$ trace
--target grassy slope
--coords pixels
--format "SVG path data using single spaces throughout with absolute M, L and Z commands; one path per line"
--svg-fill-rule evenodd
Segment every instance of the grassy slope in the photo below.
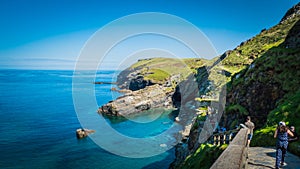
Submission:
M 227 146 L 226 144 L 221 146 L 216 146 L 209 144 L 202 144 L 196 151 L 196 152 L 188 156 L 182 164 L 177 167 L 179 169 L 209 169 L 214 162 L 226 148 Z
M 143 71 L 141 72 L 145 79 L 149 79 L 157 83 L 163 83 L 169 78 L 174 75 L 180 75 L 181 80 L 184 80 L 189 74 L 194 73 L 196 68 L 201 66 L 206 62 L 202 59 L 193 58 L 189 59 L 185 59 L 163 58 L 152 58 L 150 59 L 143 59 L 132 65 L 130 68 L 135 69 L 139 69 Z
M 278 103 L 276 108 L 270 112 L 267 118 L 267 122 L 262 128 L 256 129 L 251 146 L 275 146 L 275 141 L 273 135 L 277 122 L 283 120 L 296 126 L 296 130 L 300 135 L 300 105 L 299 74 L 292 74 L 296 71 L 291 71 L 299 66 L 300 61 L 290 62 L 290 60 L 294 60 L 297 55 L 299 59 L 299 49 L 286 49 L 281 46 L 285 39 L 289 31 L 299 19 L 299 16 L 293 19 L 290 19 L 267 30 L 265 30 L 251 39 L 243 43 L 232 51 L 222 62 L 221 66 L 217 66 L 211 70 L 215 72 L 221 70 L 225 70 L 233 74 L 232 76 L 215 83 L 224 83 L 228 82 L 228 89 L 231 90 L 238 86 L 244 86 L 251 85 L 253 79 L 258 77 L 259 73 L 269 71 L 274 69 L 275 72 L 272 77 L 274 80 L 282 85 L 287 94 Z M 182 60 L 166 58 L 153 58 L 155 59 L 142 60 L 133 65 L 132 68 L 144 68 L 145 77 L 156 80 L 161 80 L 175 74 L 180 74 L 184 77 L 198 68 L 204 65 L 212 65 L 209 61 L 194 59 L 186 59 Z M 202 144 L 197 151 L 186 158 L 179 168 L 209 168 L 226 147 L 226 145 L 221 147 L 215 147 L 211 145 Z M 247 115 L 247 109 L 238 104 L 234 104 L 226 107 L 226 111 L 239 112 L 243 116 Z M 299 149 L 300 143 L 298 142 L 289 146 L 291 152 L 300 155 Z M 218 73 L 214 73 L 210 80 L 218 79 Z M 250 65 L 255 62 L 255 68 L 251 69 Z M 233 121 L 232 128 L 239 122 Z M 180 69 L 188 66 L 188 71 Z M 267 79 L 262 78 L 259 80 L 263 81 Z
M 279 24 L 267 30 L 262 31 L 261 33 L 252 38 L 245 42 L 241 43 L 241 45 L 236 48 L 230 53 L 228 57 L 222 61 L 223 68 L 228 71 L 234 73 L 240 72 L 242 70 L 246 68 L 256 59 L 260 57 L 266 52 L 270 49 L 279 45 L 284 41 L 289 31 L 293 26 L 298 19 L 299 21 L 299 16 L 295 18 L 287 20 L 283 24 Z
M 288 125 L 295 125 L 297 133 L 300 133 L 300 91 L 299 87 L 300 81 L 300 73 L 299 69 L 300 57 L 300 49 L 287 49 L 282 45 L 289 31 L 300 18 L 299 15 L 297 17 L 287 20 L 282 24 L 277 25 L 270 29 L 262 32 L 242 45 L 236 48 L 223 62 L 224 69 L 240 75 L 240 78 L 233 78 L 229 85 L 233 89 L 238 86 L 245 86 L 249 85 L 258 78 L 259 81 L 266 84 L 270 78 L 275 82 L 280 84 L 285 92 L 284 96 L 277 104 L 275 109 L 270 112 L 267 118 L 267 123 L 261 128 L 256 130 L 252 142 L 252 146 L 274 146 L 276 142 L 273 136 L 276 126 L 279 121 L 286 121 Z M 288 148 L 295 154 L 300 155 L 300 141 L 293 143 Z M 260 76 L 261 72 L 269 74 L 268 78 Z M 252 69 L 248 66 L 253 63 L 255 64 L 255 68 Z
M 293 94 L 290 94 L 286 96 L 285 97 L 277 107 L 277 108 L 270 112 L 268 116 L 268 120 L 266 125 L 263 128 L 256 130 L 251 144 L 254 146 L 275 146 L 276 141 L 273 137 L 277 124 L 280 121 L 284 121 L 289 125 L 294 125 L 297 133 L 300 133 L 300 100 L 300 88 L 298 91 Z M 291 143 L 289 146 L 289 151 L 299 156 L 300 156 L 300 152 L 299 150 L 300 144 L 299 140 L 298 142 Z
M 300 70 L 299 66 L 300 60 L 299 49 L 285 49 L 282 45 L 290 30 L 299 19 L 299 16 L 295 18 L 287 20 L 282 24 L 277 25 L 267 30 L 262 31 L 261 33 L 249 40 L 243 43 L 231 52 L 222 62 L 221 66 L 217 66 L 211 71 L 217 71 L 222 69 L 232 73 L 232 76 L 226 79 L 230 90 L 231 90 L 238 86 L 244 86 L 251 85 L 253 79 L 259 77 L 259 72 L 274 72 L 271 78 L 282 85 L 286 94 L 282 100 L 277 104 L 277 108 L 270 112 L 267 118 L 267 123 L 262 128 L 255 130 L 255 135 L 252 142 L 251 141 L 252 146 L 274 146 L 276 142 L 273 136 L 276 125 L 279 121 L 286 121 L 287 124 L 296 126 L 297 133 L 300 133 L 300 91 L 299 87 L 300 81 L 300 71 L 295 71 L 296 69 Z M 223 148 L 212 147 L 204 144 L 199 147 L 197 151 L 186 158 L 179 168 L 209 168 L 213 162 L 218 156 Z M 238 113 L 242 116 L 246 116 L 248 114 L 247 109 L 238 104 L 226 106 L 226 111 Z M 300 148 L 300 141 L 290 144 L 289 149 L 295 154 L 300 155 L 299 146 Z M 232 128 L 238 123 L 237 119 L 231 123 Z M 216 156 L 212 156 L 209 152 L 217 152 Z M 255 68 L 249 68 L 252 63 L 255 63 Z M 268 78 L 262 78 L 259 80 L 263 81 L 268 80 Z M 239 78 L 235 78 L 237 74 L 239 74 Z M 214 77 L 210 79 L 217 79 Z

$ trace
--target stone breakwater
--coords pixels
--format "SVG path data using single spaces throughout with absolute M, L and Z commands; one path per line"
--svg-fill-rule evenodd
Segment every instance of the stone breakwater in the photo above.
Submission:
M 115 100 L 108 103 L 100 107 L 99 106 L 98 113 L 101 114 L 111 116 L 122 116 L 124 117 L 128 115 L 133 115 L 141 112 L 147 110 L 154 108 L 159 108 L 163 107 L 169 109 L 169 108 L 173 108 L 172 102 L 172 98 L 173 92 L 167 90 L 169 89 L 160 85 L 156 84 L 157 85 L 147 86 L 146 88 L 135 91 L 130 91 Z

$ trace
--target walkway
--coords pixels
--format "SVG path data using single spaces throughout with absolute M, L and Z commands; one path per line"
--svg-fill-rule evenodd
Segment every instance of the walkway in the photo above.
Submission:
M 275 148 L 257 147 L 250 147 L 248 151 L 248 169 L 274 169 L 275 167 L 275 158 L 276 150 Z M 285 166 L 281 168 L 285 169 L 300 169 L 300 158 L 290 153 L 287 153 L 285 161 L 288 164 Z

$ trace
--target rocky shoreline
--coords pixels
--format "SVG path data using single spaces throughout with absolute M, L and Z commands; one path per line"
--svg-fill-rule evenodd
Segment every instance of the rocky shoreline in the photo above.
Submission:
M 270 112 L 281 105 L 285 107 L 283 100 L 290 97 L 295 91 L 299 89 L 297 85 L 298 79 L 295 79 L 293 75 L 297 74 L 299 69 L 299 56 L 299 40 L 293 37 L 299 36 L 299 4 L 288 12 L 280 24 L 262 32 L 254 38 L 242 43 L 236 48 L 218 57 L 206 66 L 198 66 L 195 74 L 192 74 L 185 79 L 180 79 L 180 76 L 173 75 L 170 80 L 165 79 L 164 83 L 157 83 L 143 77 L 144 70 L 139 68 L 127 69 L 121 72 L 118 77 L 117 84 L 120 89 L 128 91 L 123 96 L 102 106 L 98 109 L 98 113 L 111 116 L 125 116 L 138 113 L 147 110 L 160 107 L 171 108 L 177 108 L 179 112 L 175 120 L 178 123 L 183 126 L 183 130 L 179 133 L 177 139 L 182 140 L 176 147 L 176 158 L 169 168 L 178 168 L 183 161 L 190 155 L 198 151 L 200 144 L 202 138 L 206 139 L 217 125 L 226 127 L 228 129 L 233 129 L 237 124 L 242 123 L 246 115 L 252 116 L 258 128 L 266 124 L 267 118 Z M 276 35 L 279 39 L 273 38 L 273 32 L 277 33 L 281 30 L 285 30 L 287 26 L 292 27 L 285 33 L 287 37 Z M 260 50 L 266 47 L 262 45 L 258 46 L 256 45 L 266 43 L 270 46 L 279 42 L 284 42 L 277 46 L 271 47 L 266 51 Z M 225 105 L 218 103 L 218 95 L 215 94 L 220 92 L 226 101 Z M 218 111 L 209 110 L 212 102 Z M 266 42 L 264 36 L 270 36 L 270 40 Z M 251 56 L 244 54 L 248 52 L 251 47 Z M 286 76 L 296 81 L 296 83 L 292 83 Z M 202 112 L 199 112 L 201 106 L 203 108 Z M 296 94 L 292 99 L 299 97 Z M 203 113 L 203 118 L 198 115 Z M 212 117 L 215 113 L 218 117 Z M 300 152 L 299 148 L 293 148 Z M 222 86 L 226 84 L 227 89 Z M 296 23 L 293 27 L 291 23 Z M 218 66 L 219 62 L 223 65 Z M 255 136 L 254 139 L 252 143 L 255 143 Z M 275 68 L 274 65 L 280 65 Z M 265 134 L 263 138 L 269 135 Z M 273 125 L 271 120 L 269 123 Z
M 174 137 L 180 144 L 176 145 L 176 157 L 175 161 L 172 165 L 173 167 L 185 159 L 185 157 L 191 153 L 189 149 L 186 145 L 188 138 L 190 143 L 191 144 L 197 142 L 197 136 L 193 137 L 193 139 L 189 139 L 190 135 L 190 131 L 197 135 L 192 127 L 196 121 L 196 117 L 200 114 L 198 108 L 207 104 L 205 103 L 197 101 L 196 98 L 199 98 L 201 93 L 204 95 L 209 92 L 212 88 L 211 84 L 208 79 L 208 70 L 206 66 L 202 66 L 196 70 L 196 74 L 192 73 L 183 80 L 180 74 L 169 75 L 171 76 L 167 79 L 156 83 L 148 79 L 146 81 L 144 77 L 141 73 L 141 69 L 135 68 L 131 69 L 131 68 L 126 69 L 119 74 L 116 83 L 119 89 L 114 89 L 114 91 L 125 91 L 124 95 L 98 108 L 98 113 L 110 117 L 129 117 L 151 109 L 161 108 L 177 110 L 178 113 L 174 121 L 182 126 L 182 130 L 175 134 Z M 199 75 L 200 79 L 195 78 Z M 194 149 L 197 148 L 193 146 Z
M 129 90 L 122 96 L 113 101 L 111 101 L 108 103 L 102 106 L 98 109 L 98 113 L 101 114 L 111 116 L 121 116 L 125 117 L 129 115 L 132 115 L 137 114 L 143 111 L 155 108 L 164 108 L 169 109 L 173 108 L 172 101 L 172 96 L 174 92 L 172 91 L 168 91 L 168 88 L 162 86 L 157 84 L 149 86 L 146 87 L 146 88 L 134 91 L 129 91 Z

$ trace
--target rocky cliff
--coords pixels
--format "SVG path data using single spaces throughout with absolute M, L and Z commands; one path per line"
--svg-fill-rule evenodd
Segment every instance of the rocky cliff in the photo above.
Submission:
M 182 103 L 189 102 L 190 106 L 194 100 L 191 94 L 195 95 L 198 93 L 193 91 L 198 87 L 189 85 L 178 85 L 183 81 L 189 82 L 189 84 L 193 84 L 191 78 L 196 65 L 202 65 L 205 63 L 200 59 L 184 59 L 162 58 L 152 58 L 148 59 L 143 59 L 139 61 L 123 71 L 118 75 L 117 82 L 118 87 L 124 91 L 128 92 L 123 96 L 102 106 L 98 109 L 98 113 L 110 116 L 124 116 L 136 114 L 152 108 L 164 107 L 169 109 L 178 107 Z M 180 96 L 179 88 L 189 94 Z M 186 122 L 188 118 L 181 118 L 181 123 Z M 186 88 L 191 89 L 193 86 L 194 90 L 189 92 Z M 184 117 L 188 117 L 190 116 L 184 115 Z M 179 97 L 175 97 L 179 95 Z
M 226 52 L 217 59 L 221 66 L 218 66 L 218 62 L 213 63 L 211 67 L 205 70 L 211 70 L 216 69 L 224 72 L 227 89 L 226 100 L 226 108 L 219 125 L 231 129 L 244 122 L 247 115 L 251 115 L 257 127 L 252 144 L 259 146 L 270 146 L 275 144 L 275 140 L 272 137 L 278 121 L 284 120 L 290 125 L 295 125 L 299 134 L 300 124 L 299 120 L 300 114 L 300 90 L 299 86 L 300 82 L 300 48 L 299 44 L 300 38 L 299 34 L 300 32 L 299 25 L 300 13 L 299 11 L 300 3 L 291 8 L 281 20 L 280 23 L 269 29 L 264 29 L 256 36 L 242 43 L 234 49 Z M 184 165 L 192 165 L 186 161 L 189 161 L 202 151 L 205 155 L 206 150 L 199 143 L 199 136 L 204 126 L 204 122 L 210 115 L 204 116 L 198 115 L 191 128 L 190 133 L 185 142 L 183 142 L 176 147 L 176 160 L 171 164 L 170 168 L 190 168 Z M 200 92 L 202 97 L 198 99 L 204 101 L 203 97 L 212 97 L 208 89 L 213 83 L 210 82 L 219 78 L 205 80 L 207 75 L 200 66 L 197 76 Z M 294 143 L 290 145 L 292 153 L 300 155 L 299 143 Z M 204 113 L 208 111 L 204 104 Z M 203 168 L 209 168 L 209 166 L 200 166 Z M 201 159 L 206 157 L 202 154 Z M 207 162 L 211 161 L 209 158 Z
M 234 122 L 235 123 L 243 122 L 245 116 L 248 115 L 252 116 L 256 122 L 257 128 L 262 127 L 266 124 L 268 114 L 277 107 L 280 103 L 287 95 L 297 91 L 299 89 L 300 77 L 299 70 L 300 66 L 299 43 L 300 35 L 299 18 L 300 20 L 299 4 L 288 11 L 279 24 L 267 30 L 265 30 L 256 36 L 235 49 L 231 53 L 224 61 L 224 65 L 230 67 L 231 65 L 230 60 L 236 60 L 235 64 L 242 69 L 233 75 L 231 80 L 228 84 L 227 103 L 227 112 L 223 119 L 224 126 L 232 127 L 234 119 L 241 119 Z M 242 57 L 244 61 L 239 61 L 237 57 Z
M 167 91 L 168 89 L 164 87 L 157 84 L 155 85 L 148 86 L 143 89 L 129 92 L 113 101 L 110 102 L 102 106 L 98 109 L 98 113 L 110 116 L 121 116 L 125 117 L 129 115 L 133 115 L 153 108 L 158 108 L 162 107 L 171 109 L 173 106 L 171 98 L 173 93 L 172 91 Z
M 185 126 L 182 142 L 176 146 L 176 159 L 170 168 L 184 167 L 182 162 L 191 157 L 198 157 L 199 152 L 208 150 L 199 141 L 203 136 L 199 134 L 204 130 L 209 131 L 208 128 L 214 128 L 218 125 L 231 129 L 244 122 L 246 116 L 250 115 L 257 126 L 252 145 L 270 146 L 276 143 L 272 139 L 272 135 L 278 121 L 284 120 L 289 125 L 295 125 L 298 133 L 300 133 L 300 111 L 299 103 L 300 99 L 300 46 L 299 23 L 300 15 L 298 3 L 281 19 L 280 23 L 269 29 L 264 29 L 257 35 L 241 44 L 234 49 L 229 51 L 209 62 L 190 60 L 165 59 L 161 58 L 141 60 L 129 68 L 120 73 L 117 84 L 122 89 L 130 89 L 131 91 L 123 96 L 99 108 L 99 113 L 115 116 L 124 116 L 152 108 L 164 106 L 178 108 L 180 112 L 176 120 Z M 227 86 L 225 110 L 222 117 L 213 117 L 219 114 L 210 108 L 210 104 L 216 104 L 217 93 L 223 92 L 223 85 Z M 294 153 L 300 154 L 299 143 L 291 144 Z M 225 105 L 218 105 L 222 111 Z M 205 135 L 211 136 L 211 132 L 206 132 Z M 205 155 L 200 157 L 205 159 Z

